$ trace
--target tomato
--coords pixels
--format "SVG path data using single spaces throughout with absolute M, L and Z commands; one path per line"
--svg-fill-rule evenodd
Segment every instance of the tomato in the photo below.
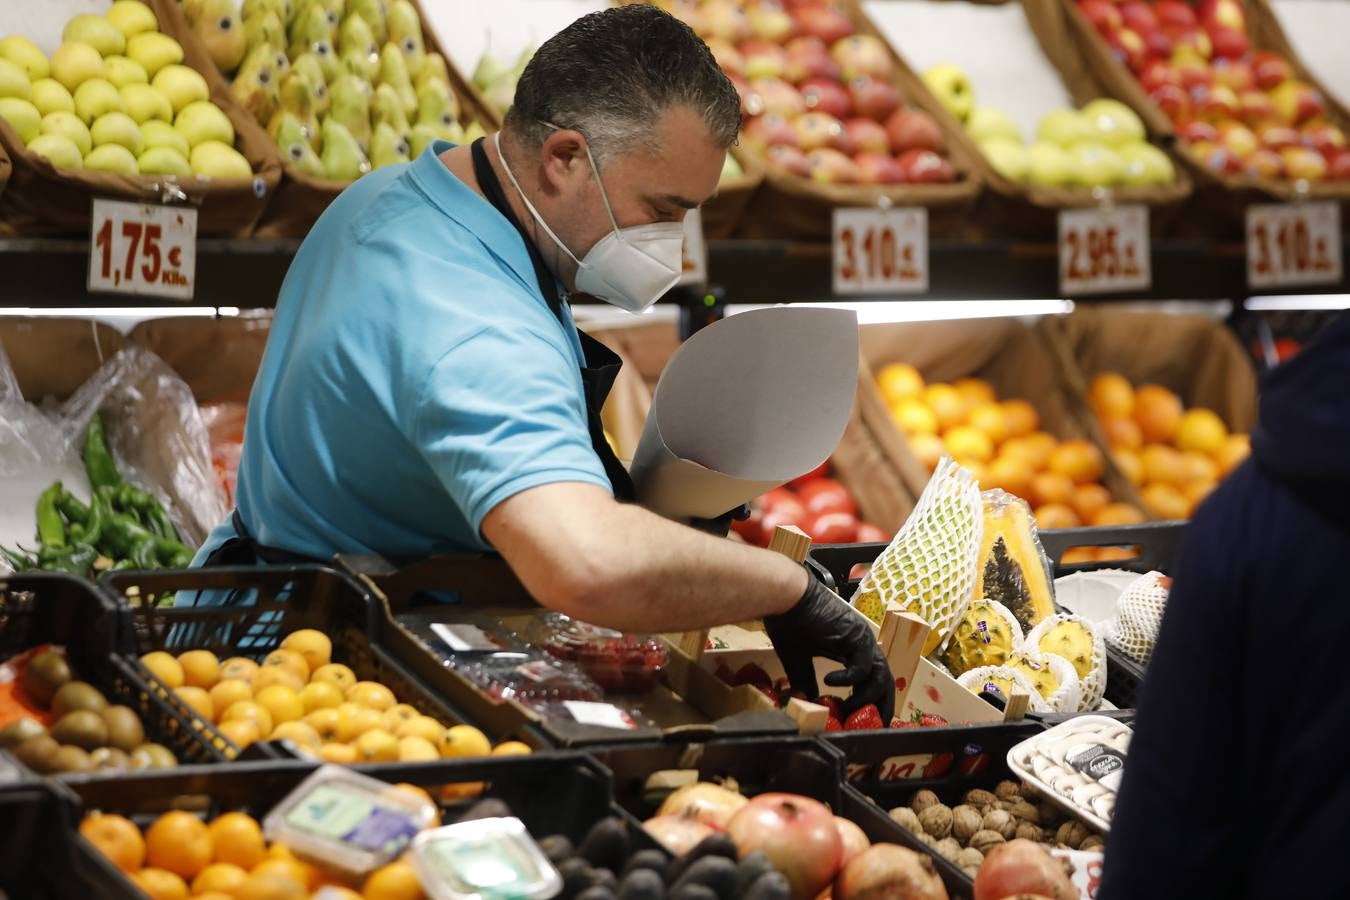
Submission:
M 873 523 L 867 522 L 861 522 L 858 526 L 856 541 L 862 543 L 889 543 L 893 537 L 883 529 Z
M 809 483 L 826 477 L 830 471 L 830 462 L 828 459 L 814 469 L 790 481 L 789 485 L 794 489 L 800 490 L 805 485 Z
M 827 544 L 850 543 L 855 540 L 858 524 L 856 517 L 846 512 L 828 512 L 814 518 L 805 529 L 814 542 Z
M 790 503 L 782 503 L 766 511 L 763 516 L 761 524 L 760 546 L 767 547 L 777 527 L 789 525 L 804 529 L 807 519 L 807 514 L 800 504 L 794 501 Z
M 845 487 L 834 479 L 822 478 L 807 484 L 799 492 L 808 512 L 815 515 L 822 515 L 829 512 L 845 512 L 856 516 L 857 510 L 855 501 Z
M 762 522 L 764 514 L 764 508 L 757 502 L 751 504 L 751 514 L 746 520 L 733 519 L 730 524 L 731 530 L 737 534 L 747 542 L 754 545 L 758 545 L 762 535 Z
M 798 495 L 786 487 L 779 487 L 771 490 L 761 496 L 758 502 L 766 512 L 772 509 L 781 503 L 788 501 L 801 504 L 802 502 Z

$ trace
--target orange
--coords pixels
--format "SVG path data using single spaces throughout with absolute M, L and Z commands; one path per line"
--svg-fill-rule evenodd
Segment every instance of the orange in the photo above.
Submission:
M 1111 504 L 1099 511 L 1089 524 L 1094 527 L 1113 526 L 1135 524 L 1139 524 L 1147 520 L 1144 514 L 1136 507 L 1130 504 L 1117 502 Z
M 984 432 L 995 445 L 1002 443 L 1008 436 L 1008 429 L 1005 415 L 1000 404 L 991 402 L 974 405 L 971 409 L 968 421 L 970 426 Z
M 1118 373 L 1106 372 L 1096 375 L 1089 384 L 1088 393 L 1088 402 L 1100 418 L 1130 417 L 1136 404 L 1135 391 L 1128 380 Z
M 921 399 L 906 399 L 891 405 L 891 413 L 898 427 L 906 434 L 912 436 L 918 434 L 936 434 L 939 427 L 939 421 L 936 415 Z
M 328 664 L 331 660 L 332 644 L 330 638 L 322 632 L 315 629 L 301 629 L 290 634 L 281 642 L 280 647 L 300 654 L 304 659 L 308 667 L 307 675 Z
M 435 744 L 423 737 L 414 736 L 397 739 L 397 759 L 402 762 L 419 761 L 433 761 L 441 758 Z M 364 739 L 369 736 L 370 732 L 362 738 Z
M 1112 502 L 1111 494 L 1105 487 L 1099 484 L 1088 484 L 1075 487 L 1072 505 L 1079 518 L 1083 521 L 1090 521 L 1103 509 Z
M 1140 457 L 1143 469 L 1145 484 L 1159 484 L 1180 485 L 1186 481 L 1186 469 L 1182 455 L 1171 447 L 1160 444 L 1151 444 L 1144 447 Z
M 390 762 L 399 760 L 399 746 L 398 739 L 382 728 L 376 728 L 362 734 L 355 742 L 358 762 Z
M 1175 487 L 1170 484 L 1154 483 L 1146 486 L 1141 493 L 1146 507 L 1159 520 L 1173 520 L 1186 519 L 1190 506 L 1184 495 Z
M 491 756 L 506 756 L 529 755 L 533 752 L 532 748 L 528 745 L 520 741 L 506 741 L 496 746 L 492 751 Z
M 79 826 L 80 834 L 124 873 L 133 873 L 143 865 L 146 851 L 145 843 L 139 828 L 129 820 L 119 815 L 95 815 L 84 817 Z
M 1135 451 L 1118 448 L 1113 450 L 1111 456 L 1117 466 L 1131 484 L 1138 486 L 1142 484 L 1144 476 L 1143 464 L 1139 456 Z
M 302 684 L 308 681 L 310 674 L 310 668 L 304 657 L 294 650 L 284 649 L 277 649 L 268 654 L 264 659 L 262 665 L 263 670 L 269 667 L 279 667 L 291 672 L 301 680 Z
M 234 891 L 233 896 L 238 900 L 307 900 L 309 894 L 305 881 L 296 879 L 293 875 L 277 871 L 260 872 L 254 871 Z
M 189 896 L 188 886 L 182 878 L 172 872 L 152 867 L 143 869 L 129 876 L 131 881 L 152 900 L 186 900 Z
M 252 685 L 255 693 L 265 688 L 277 686 L 287 688 L 298 693 L 305 685 L 305 680 L 295 674 L 292 669 L 280 666 L 269 666 L 261 668 L 253 680 Z
M 184 673 L 186 685 L 209 690 L 220 678 L 220 664 L 216 655 L 208 650 L 201 649 L 184 652 L 178 656 L 178 661 Z
M 421 890 L 420 883 L 411 865 L 402 861 L 396 861 L 379 868 L 368 877 L 363 887 L 362 896 L 368 900 L 421 900 L 424 896 Z
M 346 701 L 383 713 L 398 704 L 397 699 L 391 690 L 378 682 L 368 681 L 359 681 L 344 692 Z
M 142 664 L 157 678 L 170 688 L 182 687 L 185 682 L 185 675 L 181 665 L 172 655 L 164 651 L 153 651 L 141 657 Z
M 253 701 L 268 711 L 275 725 L 298 720 L 306 713 L 298 692 L 289 687 L 278 685 L 263 687 L 256 694 Z
M 312 676 L 312 681 L 327 681 L 333 683 L 343 693 L 357 682 L 356 676 L 350 668 L 342 664 L 331 663 L 321 667 Z
M 973 377 L 959 378 L 951 384 L 958 391 L 970 409 L 982 404 L 996 404 L 996 394 L 991 384 L 983 379 Z
M 238 678 L 232 678 L 219 681 L 215 686 L 211 688 L 208 695 L 212 703 L 213 710 L 221 712 L 236 702 L 251 700 L 253 696 L 251 685 L 245 680 Z
M 1053 472 L 1045 472 L 1033 476 L 1030 485 L 1034 500 L 1037 505 L 1056 504 L 1067 505 L 1072 502 L 1074 486 L 1073 481 L 1065 475 Z
M 971 476 L 977 483 L 986 477 L 986 465 L 978 459 L 968 458 L 955 458 L 954 461 L 969 472 Z
M 970 426 L 957 426 L 943 433 L 943 441 L 948 453 L 956 459 L 970 459 L 985 463 L 992 459 L 994 452 L 994 443 L 985 432 Z
M 1033 432 L 1025 437 L 1027 452 L 1030 456 L 1030 462 L 1033 468 L 1037 470 L 1044 469 L 1048 464 L 1051 455 L 1058 443 L 1053 436 L 1045 432 Z
M 1138 450 L 1142 445 L 1142 433 L 1137 423 L 1132 418 L 1111 418 L 1099 420 L 1107 445 L 1113 449 L 1121 449 Z
M 263 735 L 257 722 L 244 719 L 236 719 L 219 723 L 216 728 L 221 734 L 241 750 L 255 742 L 262 739 Z
M 1215 455 L 1215 459 L 1218 464 L 1221 477 L 1226 477 L 1249 456 L 1251 451 L 1250 436 L 1245 434 L 1233 434 L 1226 439 L 1220 449 Z
M 222 712 L 220 719 L 221 723 L 237 720 L 241 720 L 254 723 L 262 735 L 270 734 L 274 725 L 270 712 L 264 707 L 253 701 L 240 701 L 233 704 Z
M 487 737 L 478 729 L 468 725 L 456 725 L 447 729 L 440 742 L 439 749 L 442 757 L 451 758 L 470 756 L 485 756 L 491 753 L 491 744 Z
M 998 488 L 1025 499 L 1032 495 L 1030 487 L 1032 478 L 1030 469 L 1023 460 L 1003 455 L 995 459 L 987 468 L 981 484 L 983 489 Z
M 1181 423 L 1183 406 L 1177 395 L 1164 387 L 1150 384 L 1140 387 L 1135 395 L 1134 419 L 1140 428 L 1145 443 L 1166 443 L 1173 440 Z
M 200 716 L 208 721 L 214 721 L 214 704 L 208 692 L 201 687 L 189 686 L 176 688 L 175 692 L 180 699 Z
M 357 752 L 355 747 L 349 744 L 341 743 L 325 743 L 318 749 L 318 755 L 327 762 L 338 764 L 351 764 L 357 762 Z
M 420 737 L 435 743 L 439 741 L 446 729 L 440 722 L 429 716 L 419 715 L 414 718 L 403 722 L 393 729 L 395 736 L 400 738 L 413 737 Z M 386 728 L 388 725 L 388 714 L 386 714 Z
M 459 799 L 477 797 L 481 795 L 485 786 L 484 782 L 463 782 L 444 785 L 440 793 L 440 797 L 443 802 L 448 802 Z
M 1125 561 L 1136 558 L 1139 554 L 1137 547 L 1113 546 L 1097 548 L 1095 556 L 1097 561 L 1102 562 Z
M 882 368 L 877 377 L 877 386 L 889 405 L 907 399 L 915 399 L 921 396 L 924 388 L 924 379 L 917 369 L 910 365 L 901 363 L 891 363 Z
M 320 709 L 337 708 L 343 701 L 343 693 L 333 682 L 312 680 L 299 692 L 299 698 L 305 713 L 308 714 Z
M 145 832 L 147 861 L 150 866 L 167 870 L 186 879 L 193 878 L 211 862 L 213 857 L 213 842 L 207 826 L 195 816 L 183 811 L 170 811 L 160 816 Z
M 252 660 L 242 657 L 232 657 L 222 662 L 220 672 L 220 680 L 237 679 L 251 683 L 259 668 L 258 664 Z
M 246 870 L 251 870 L 266 858 L 266 844 L 259 823 L 249 815 L 238 812 L 229 812 L 218 817 L 207 826 L 214 845 L 214 859 L 219 862 L 231 863 Z
M 1188 484 L 1182 488 L 1182 493 L 1188 503 L 1188 509 L 1187 518 L 1193 516 L 1195 511 L 1204 500 L 1217 486 L 1217 481 L 1196 481 Z
M 1177 448 L 1183 451 L 1192 451 L 1204 454 L 1213 454 L 1219 452 L 1228 436 L 1228 429 L 1220 417 L 1210 409 L 1198 407 L 1189 410 L 1182 416 L 1175 439 Z
M 1066 550 L 1061 560 L 1061 564 L 1068 565 L 1090 562 L 1095 562 L 1097 559 L 1096 548 L 1092 547 L 1071 547 Z
M 398 733 L 401 726 L 422 716 L 421 712 L 411 705 L 406 703 L 399 703 L 384 712 L 384 724 L 386 729 L 401 737 Z
M 1003 401 L 1000 406 L 1003 411 L 1006 431 L 1009 437 L 1023 437 L 1031 434 L 1036 431 L 1039 426 L 1039 416 L 1034 406 L 1027 400 L 1016 398 Z
M 302 748 L 317 751 L 324 741 L 311 725 L 299 720 L 294 720 L 278 724 L 269 735 L 269 740 L 290 740 Z
M 312 896 L 312 900 L 363 900 L 362 895 L 344 886 L 325 883 Z
M 273 845 L 269 850 L 268 858 L 251 870 L 251 875 L 267 874 L 287 877 L 303 885 L 317 884 L 321 879 L 321 873 L 312 866 L 300 860 L 285 845 Z
M 238 865 L 226 862 L 217 862 L 209 865 L 194 878 L 191 884 L 193 896 L 208 892 L 231 893 L 249 878 L 249 873 Z
M 937 418 L 940 430 L 945 431 L 964 423 L 969 410 L 966 400 L 956 388 L 947 384 L 933 384 L 925 388 L 924 400 Z
M 1104 470 L 1104 461 L 1101 451 L 1090 441 L 1079 439 L 1063 442 L 1055 448 L 1050 457 L 1048 464 L 1050 470 L 1069 477 L 1075 484 L 1084 484 L 1100 480 Z
M 305 716 L 302 721 L 311 726 L 324 742 L 337 740 L 339 733 L 339 711 L 334 708 L 316 710 Z
M 931 433 L 914 433 L 908 435 L 909 449 L 930 474 L 934 471 L 945 452 L 945 447 L 941 438 Z
M 1182 453 L 1182 463 L 1185 483 L 1204 482 L 1217 482 L 1219 475 L 1219 468 L 1212 458 L 1206 455 L 1192 451 Z
M 194 893 L 192 896 L 193 900 L 235 900 L 231 894 L 215 891 L 208 891 L 203 893 Z
M 338 715 L 337 740 L 346 743 L 354 741 L 366 732 L 383 727 L 383 715 L 377 710 L 366 708 L 347 702 L 335 709 Z
M 1038 528 L 1045 529 L 1072 528 L 1078 527 L 1082 524 L 1076 513 L 1068 506 L 1053 503 L 1040 506 L 1035 509 L 1034 515 Z
M 394 789 L 410 793 L 416 795 L 419 799 L 424 800 L 435 809 L 435 817 L 433 820 L 432 828 L 440 824 L 440 810 L 435 800 L 427 790 L 419 786 L 404 782 L 395 784 Z

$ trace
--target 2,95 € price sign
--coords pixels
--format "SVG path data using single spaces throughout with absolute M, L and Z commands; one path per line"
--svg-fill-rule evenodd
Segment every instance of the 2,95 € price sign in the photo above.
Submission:
M 1339 282 L 1343 274 L 1339 206 L 1334 202 L 1311 203 L 1275 204 L 1252 206 L 1247 209 L 1247 243 L 1248 285 L 1254 288 L 1289 286 Z
M 87 289 L 91 292 L 109 292 L 192 300 L 195 280 L 197 211 L 190 208 L 141 204 L 95 199 L 93 205 L 90 264 Z
M 855 295 L 925 293 L 929 288 L 927 210 L 920 208 L 870 209 L 843 208 L 835 210 L 833 217 L 833 290 L 836 295 Z
M 1151 286 L 1151 268 L 1148 208 L 1139 204 L 1110 208 L 1094 208 L 1062 211 L 1059 215 L 1059 280 L 1061 292 L 1068 296 L 1144 290 Z

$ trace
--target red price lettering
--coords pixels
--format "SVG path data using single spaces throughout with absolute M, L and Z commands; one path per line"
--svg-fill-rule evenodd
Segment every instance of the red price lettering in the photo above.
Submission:
M 133 278 L 136 257 L 143 229 L 141 223 L 128 221 L 123 223 L 122 230 L 122 235 L 129 240 L 126 256 L 124 273 L 125 279 L 129 281 Z
M 1103 869 L 1103 862 L 1095 860 L 1088 864 L 1087 868 L 1088 878 L 1087 893 L 1090 898 L 1094 898 L 1098 895 Z
M 150 284 L 154 284 L 159 278 L 162 266 L 162 261 L 158 241 L 162 234 L 162 227 L 158 225 L 146 225 L 144 232 L 144 238 L 143 255 L 149 260 L 141 268 L 141 273 L 145 281 Z
M 111 257 L 112 225 L 111 220 L 105 220 L 103 225 L 97 234 L 95 242 L 101 256 L 101 274 L 104 279 L 111 277 Z
M 1257 239 L 1256 256 L 1254 265 L 1257 272 L 1263 275 L 1269 275 L 1272 271 L 1272 263 L 1269 230 L 1263 221 L 1257 224 L 1254 229 Z
M 1278 271 L 1293 274 L 1331 271 L 1332 267 L 1326 237 L 1320 236 L 1314 241 L 1305 216 L 1300 215 L 1281 219 L 1274 229 L 1264 221 L 1254 225 L 1253 231 L 1256 238 L 1254 269 L 1259 275 L 1271 275 Z
M 1087 228 L 1084 234 L 1076 230 L 1068 230 L 1064 237 L 1069 250 L 1066 280 L 1079 281 L 1118 277 L 1122 274 L 1138 274 L 1138 267 L 1133 244 L 1126 244 L 1126 263 L 1122 266 L 1118 230 L 1114 225 L 1103 228 Z
M 852 228 L 844 227 L 840 233 L 840 242 L 842 246 L 844 258 L 840 274 L 841 279 L 845 281 L 856 281 L 862 279 L 857 267 L 855 242 L 856 238 Z

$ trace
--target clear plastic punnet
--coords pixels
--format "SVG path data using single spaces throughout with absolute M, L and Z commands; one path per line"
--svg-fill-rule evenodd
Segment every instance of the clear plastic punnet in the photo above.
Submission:
M 562 889 L 562 879 L 518 818 L 490 818 L 459 823 L 424 832 L 414 840 L 411 860 L 423 889 L 432 900 L 543 900 L 556 895 Z
M 549 612 L 540 617 L 533 625 L 528 635 L 529 642 L 557 658 L 576 663 L 608 693 L 645 693 L 655 685 L 668 661 L 668 653 L 664 644 L 654 636 L 619 632 L 590 624 L 558 612 Z

